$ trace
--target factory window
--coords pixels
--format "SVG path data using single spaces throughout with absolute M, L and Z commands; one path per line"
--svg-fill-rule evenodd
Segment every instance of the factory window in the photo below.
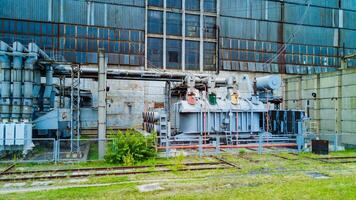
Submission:
M 153 68 L 162 68 L 163 64 L 163 56 L 162 58 L 163 53 L 162 52 L 163 48 L 163 44 L 162 39 L 154 38 L 148 38 L 148 44 L 147 59 L 148 67 Z
M 137 31 L 132 31 L 131 29 L 130 34 L 130 41 L 136 41 L 136 42 L 140 40 L 139 33 L 141 32 Z
M 167 50 L 166 57 L 167 55 L 167 63 L 166 65 L 167 69 L 180 69 L 181 67 L 181 49 L 182 44 L 180 40 L 172 40 L 168 39 L 167 42 L 166 46 Z
M 65 41 L 65 48 L 69 50 L 75 50 L 75 39 L 69 38 L 68 37 Z
M 216 62 L 215 47 L 215 43 L 209 42 L 204 42 L 204 70 L 215 70 Z
M 215 38 L 216 36 L 216 26 L 215 28 L 216 22 L 216 18 L 214 17 L 210 17 L 204 16 L 204 37 L 207 38 Z
M 181 14 L 176 13 L 172 13 L 168 12 L 167 15 L 167 35 L 177 35 L 177 36 L 181 35 L 182 29 L 182 27 Z
M 98 29 L 95 27 L 88 27 L 88 37 L 93 38 L 97 38 L 98 33 Z
M 121 41 L 119 43 L 119 52 L 122 54 L 128 54 L 129 52 L 129 42 Z
M 121 30 L 120 33 L 120 38 L 119 36 L 120 40 L 124 41 L 128 41 L 129 39 L 129 31 L 127 30 Z
M 169 8 L 173 8 L 180 9 L 182 8 L 182 4 L 181 0 L 166 0 L 166 5 L 167 3 L 166 7 Z
M 216 12 L 216 0 L 204 0 L 204 11 L 207 12 Z
M 87 40 L 85 39 L 79 39 L 78 37 L 77 42 L 77 51 L 87 51 Z
M 163 16 L 162 12 L 158 11 L 148 11 L 148 33 L 162 34 L 163 30 Z
M 70 25 L 66 25 L 66 27 L 65 32 L 66 30 L 65 34 L 68 38 L 68 36 L 73 36 L 74 38 L 75 34 L 75 27 Z
M 199 70 L 199 42 L 193 41 L 186 41 L 185 51 L 185 65 L 187 70 Z
M 188 10 L 199 11 L 200 9 L 200 1 L 198 0 L 186 0 L 185 3 L 186 10 Z
M 197 15 L 186 15 L 186 36 L 189 37 L 199 37 L 200 21 L 200 17 Z
M 148 5 L 151 6 L 163 7 L 163 0 L 148 0 Z
M 89 39 L 88 42 L 88 51 L 92 52 L 96 52 L 98 47 L 97 46 L 97 40 L 93 40 Z

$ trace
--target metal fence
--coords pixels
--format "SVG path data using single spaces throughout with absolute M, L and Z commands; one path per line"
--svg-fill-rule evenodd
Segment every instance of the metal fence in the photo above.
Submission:
M 163 138 L 159 138 L 164 145 L 156 147 L 159 157 L 171 157 L 183 154 L 186 156 L 205 156 L 216 155 L 224 153 L 238 154 L 242 152 L 254 152 L 259 154 L 283 152 L 311 152 L 312 149 L 311 140 L 326 140 L 329 145 L 329 151 L 342 151 L 348 149 L 356 149 L 356 134 L 315 134 L 293 135 L 279 135 L 261 134 L 255 137 L 243 138 L 220 136 L 193 136 L 181 138 L 177 137 Z M 77 139 L 73 140 L 65 139 L 49 139 L 35 138 L 30 141 L 20 140 L 0 141 L 0 163 L 26 163 L 57 162 L 83 162 L 104 160 L 98 155 L 101 150 L 105 155 L 105 146 L 107 150 L 109 145 L 113 145 L 112 139 L 101 140 L 95 139 Z M 15 145 L 18 144 L 29 144 L 24 150 L 24 145 Z M 10 143 L 14 145 L 5 145 Z

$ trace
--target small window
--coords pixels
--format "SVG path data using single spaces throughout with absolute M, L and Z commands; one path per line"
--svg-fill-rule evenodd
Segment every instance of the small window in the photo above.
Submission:
M 152 6 L 163 7 L 163 0 L 148 0 L 148 6 Z
M 216 12 L 216 6 L 217 8 L 216 4 L 216 0 L 204 0 L 204 11 L 207 12 Z
M 148 11 L 148 33 L 161 34 L 163 33 L 163 13 L 159 11 Z
M 207 38 L 216 38 L 216 18 L 214 17 L 209 17 L 205 16 L 204 19 L 204 37 Z
M 186 36 L 189 37 L 199 37 L 200 33 L 200 16 L 198 15 L 186 15 Z
M 172 13 L 168 12 L 167 15 L 167 34 L 169 35 L 173 35 L 180 36 L 182 32 L 182 21 L 181 14 L 176 13 Z
M 169 69 L 180 69 L 181 67 L 181 51 L 182 45 L 180 40 L 173 40 L 169 39 L 168 38 L 166 47 L 167 49 L 167 59 L 166 68 Z
M 200 9 L 200 1 L 198 0 L 186 0 L 185 3 L 186 10 L 188 10 L 199 11 Z
M 185 65 L 187 70 L 199 70 L 199 50 L 200 50 L 199 46 L 199 42 L 193 41 L 186 41 L 186 45 L 185 50 L 186 50 L 185 55 Z
M 163 47 L 163 43 L 162 39 L 156 38 L 148 38 L 148 44 L 147 59 L 148 67 L 153 68 L 162 68 L 163 64 L 163 55 L 162 51 Z
M 180 0 L 166 0 L 166 5 L 167 3 L 166 7 L 168 8 L 172 8 L 181 9 L 182 7 L 182 1 Z
M 178 62 L 178 52 L 176 51 L 170 51 L 168 52 L 169 62 L 179 63 Z

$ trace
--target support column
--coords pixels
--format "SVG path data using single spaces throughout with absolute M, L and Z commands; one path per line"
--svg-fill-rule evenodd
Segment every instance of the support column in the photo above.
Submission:
M 342 88 L 343 84 L 343 80 L 342 78 L 344 70 L 342 70 L 337 73 L 337 96 L 336 94 L 337 99 L 335 111 L 336 113 L 336 132 L 337 134 L 341 134 L 342 132 L 342 116 L 343 102 L 342 104 L 343 99 Z
M 147 61 L 148 63 L 147 55 L 148 57 L 147 50 L 148 50 L 147 45 L 148 40 L 147 36 L 148 32 L 148 0 L 145 0 L 145 33 L 144 38 L 145 36 L 144 51 L 144 69 L 147 70 Z
M 166 7 L 167 5 L 166 0 L 164 0 L 163 3 L 163 9 L 164 7 L 163 16 L 163 70 L 166 70 L 167 56 L 166 57 L 167 53 L 165 52 L 167 52 L 166 47 L 166 36 L 167 38 L 166 34 L 167 20 L 167 14 Z
M 204 14 L 203 16 L 204 10 L 204 1 L 202 0 L 200 2 L 200 44 L 199 53 L 200 51 L 199 58 L 199 68 L 201 72 L 203 71 L 204 67 Z
M 99 159 L 103 159 L 105 154 L 106 134 L 106 99 L 107 91 L 106 93 L 107 81 L 107 64 L 104 49 L 99 49 L 98 54 L 99 75 L 98 76 L 98 137 L 99 141 L 98 145 L 99 149 L 98 148 L 99 154 Z
M 181 55 L 182 61 L 181 59 L 182 67 L 182 71 L 185 71 L 185 35 L 186 29 L 185 31 L 186 24 L 185 20 L 186 16 L 185 5 L 185 0 L 182 0 L 182 57 Z

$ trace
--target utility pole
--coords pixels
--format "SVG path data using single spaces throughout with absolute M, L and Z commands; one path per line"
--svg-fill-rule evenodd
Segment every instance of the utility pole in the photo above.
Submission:
M 99 49 L 98 52 L 98 68 L 99 66 L 98 75 L 98 139 L 98 143 L 99 159 L 103 159 L 105 154 L 106 134 L 106 109 L 107 111 L 106 103 L 106 99 L 107 93 L 106 89 L 107 85 L 107 63 L 104 49 Z

